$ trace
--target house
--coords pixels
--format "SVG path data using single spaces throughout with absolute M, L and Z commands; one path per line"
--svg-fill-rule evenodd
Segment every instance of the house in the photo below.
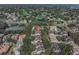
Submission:
M 31 34 L 31 36 L 39 36 L 40 34 L 41 33 L 37 33 L 35 34 Z
M 24 39 L 26 35 L 24 34 L 20 35 L 22 34 L 15 34 L 11 36 L 11 39 L 15 40 L 19 40 L 20 38 L 20 40 Z
M 35 40 L 31 42 L 32 44 L 41 43 L 43 41 L 41 40 Z
M 0 46 L 0 54 L 7 53 L 11 46 L 11 45 L 7 43 Z
M 38 25 L 36 25 L 35 28 L 35 32 L 40 32 L 41 31 L 41 27 Z
M 51 43 L 55 42 L 59 42 L 58 41 L 55 34 L 51 33 L 49 35 L 51 42 Z
M 52 43 L 53 53 L 55 54 L 59 54 L 60 50 L 61 51 L 57 43 Z
M 31 53 L 31 54 L 35 55 L 39 55 L 44 53 L 46 51 L 44 50 L 38 50 L 40 51 L 36 50 Z
M 55 26 L 50 26 L 50 31 L 56 31 L 57 33 L 57 27 Z

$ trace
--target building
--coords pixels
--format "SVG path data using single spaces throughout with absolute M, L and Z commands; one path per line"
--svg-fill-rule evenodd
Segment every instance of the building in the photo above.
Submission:
M 11 45 L 7 43 L 0 46 L 0 54 L 6 54 L 9 50 L 11 46 Z
M 20 38 L 20 40 L 24 39 L 26 35 L 24 34 L 20 35 L 22 34 L 13 34 L 11 37 L 11 39 L 15 40 L 19 40 Z
M 37 25 L 36 25 L 34 29 L 35 31 L 35 32 L 39 33 L 41 31 L 41 27 Z

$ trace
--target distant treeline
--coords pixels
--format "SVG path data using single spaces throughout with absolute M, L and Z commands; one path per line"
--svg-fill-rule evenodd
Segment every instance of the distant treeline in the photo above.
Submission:
M 0 4 L 0 8 L 41 8 L 39 7 L 44 8 L 68 8 L 79 9 L 79 4 L 74 4 L 76 5 L 72 4 Z

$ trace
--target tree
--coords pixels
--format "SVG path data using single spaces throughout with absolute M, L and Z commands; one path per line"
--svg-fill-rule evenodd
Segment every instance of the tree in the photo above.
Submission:
M 30 23 L 26 28 L 25 35 L 26 33 L 26 37 L 23 41 L 24 45 L 23 43 L 22 49 L 24 56 L 26 54 L 30 55 L 33 50 L 34 47 L 33 46 L 31 43 L 30 34 L 31 36 L 31 31 L 32 27 Z
M 61 50 L 60 54 L 63 55 L 71 55 L 73 52 L 73 47 L 71 45 L 67 44 L 60 43 L 59 46 L 59 47 Z
M 52 53 L 52 51 L 51 44 L 49 40 L 47 28 L 45 27 L 42 31 L 42 40 L 45 50 L 45 54 L 49 54 L 48 55 Z
M 73 39 L 76 44 L 79 45 L 79 32 L 75 32 L 77 33 L 73 33 Z

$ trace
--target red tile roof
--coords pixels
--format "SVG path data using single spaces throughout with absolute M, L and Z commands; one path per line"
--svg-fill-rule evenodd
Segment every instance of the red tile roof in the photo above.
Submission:
M 0 48 L 0 54 L 5 53 L 8 51 L 11 45 L 7 44 L 3 44 Z
M 39 25 L 36 25 L 35 28 L 35 32 L 40 32 L 41 28 Z

